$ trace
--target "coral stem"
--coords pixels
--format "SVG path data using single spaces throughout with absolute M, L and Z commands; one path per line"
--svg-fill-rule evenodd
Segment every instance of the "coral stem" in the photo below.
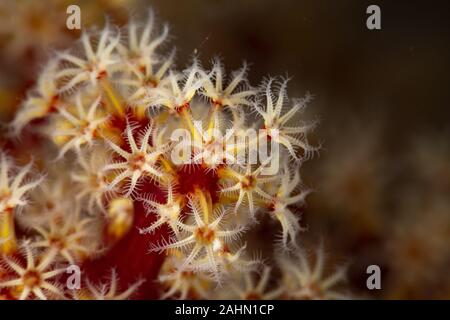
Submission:
M 0 214 L 0 252 L 6 254 L 10 254 L 16 251 L 17 247 L 15 233 L 14 218 L 12 214 Z
M 124 114 L 123 100 L 121 96 L 114 89 L 108 79 L 104 78 L 103 78 L 100 83 L 101 83 L 101 87 L 107 98 L 107 107 L 109 107 L 113 113 L 117 113 L 118 115 L 123 116 Z

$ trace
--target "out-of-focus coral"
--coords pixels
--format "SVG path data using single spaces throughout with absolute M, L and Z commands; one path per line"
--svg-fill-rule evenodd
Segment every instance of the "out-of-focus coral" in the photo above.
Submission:
M 401 214 L 393 220 L 386 246 L 386 259 L 389 270 L 389 277 L 386 281 L 390 294 L 389 298 L 411 299 L 436 298 L 443 299 L 448 292 L 442 292 L 442 283 L 440 275 L 447 272 L 450 261 L 450 252 L 448 245 L 450 238 L 450 204 L 448 199 L 437 201 L 429 206 L 425 206 L 414 202 L 402 209 Z
M 24 300 L 31 297 L 43 300 L 46 300 L 52 297 L 57 298 L 62 298 L 64 294 L 64 290 L 61 285 L 54 279 L 59 275 L 65 272 L 66 268 L 62 266 L 57 267 L 54 260 L 57 253 L 55 249 L 46 250 L 40 254 L 36 260 L 36 254 L 32 249 L 28 241 L 24 241 L 21 245 L 20 256 L 24 261 L 23 265 L 17 261 L 9 257 L 3 257 L 2 262 L 6 267 L 8 276 L 5 276 L 0 286 L 3 290 L 7 289 L 8 296 L 14 299 Z
M 385 258 L 389 272 L 388 286 L 389 298 L 414 299 L 432 298 L 439 299 L 447 299 L 449 291 L 445 286 L 441 276 L 447 272 L 450 264 L 450 251 L 447 244 L 450 240 L 450 207 L 448 183 L 450 152 L 448 139 L 434 133 L 429 132 L 412 139 L 405 149 L 404 160 L 405 164 L 401 174 L 408 177 L 407 181 L 397 193 L 397 204 L 395 212 L 391 216 L 388 228 L 385 249 Z
M 73 290 L 73 294 L 72 298 L 76 300 L 125 300 L 131 298 L 136 292 L 140 286 L 145 280 L 141 279 L 129 285 L 125 291 L 120 290 L 116 271 L 112 269 L 108 278 L 103 280 L 98 284 L 93 284 L 87 278 L 85 285 L 82 290 Z
M 406 160 L 418 179 L 417 184 L 422 188 L 420 191 L 424 196 L 432 198 L 441 197 L 447 197 L 450 193 L 450 143 L 448 139 L 448 131 L 437 133 L 427 133 L 414 139 L 409 149 L 410 151 Z M 431 203 L 433 199 L 429 199 Z
M 63 1 L 56 2 L 52 1 L 46 3 L 38 1 L 21 0 L 17 1 L 5 0 L 0 5 L 0 40 L 4 45 L 5 51 L 2 50 L 2 57 L 22 61 L 26 59 L 44 59 L 47 50 L 56 45 L 64 45 L 69 39 L 69 31 L 66 27 L 66 6 Z
M 80 29 L 69 30 L 66 25 L 66 21 L 69 16 L 67 9 L 70 5 L 79 5 L 81 13 L 81 27 L 84 29 L 96 24 L 107 16 L 117 23 L 125 24 L 128 18 L 128 13 L 141 1 L 137 0 L 98 1 L 75 1 L 60 0 L 44 1 L 22 0 L 5 0 L 0 3 L 0 54 L 0 120 L 9 121 L 20 100 L 16 97 L 23 95 L 36 82 L 36 73 L 41 72 L 42 64 L 53 54 L 53 50 L 64 48 L 80 35 Z
M 216 294 L 218 298 L 223 299 L 259 300 L 271 300 L 280 298 L 285 288 L 281 286 L 270 288 L 271 272 L 271 267 L 264 267 L 260 272 L 256 272 L 253 270 L 249 270 L 235 275 L 235 278 L 231 280 L 229 284 L 222 290 L 218 291 Z
M 310 299 L 314 300 L 321 299 L 350 299 L 350 294 L 339 291 L 337 288 L 345 279 L 345 275 L 346 271 L 345 267 L 341 267 L 327 275 L 325 255 L 322 245 L 319 245 L 313 257 L 309 257 L 307 253 L 303 250 L 299 249 L 291 256 L 278 256 L 279 264 L 282 275 L 282 285 L 284 298 L 293 299 Z
M 318 181 L 315 187 L 319 191 L 311 195 L 308 212 L 315 213 L 307 216 L 312 220 L 313 227 L 338 237 L 344 229 L 351 229 L 352 233 L 335 244 L 343 247 L 352 246 L 356 243 L 378 237 L 383 235 L 385 187 L 388 180 L 386 157 L 383 153 L 383 128 L 384 122 L 381 116 L 377 116 L 377 121 L 371 121 L 371 125 L 366 125 L 366 121 L 359 119 L 354 115 L 348 115 L 337 118 L 342 120 L 328 124 L 330 128 L 323 130 L 324 141 L 324 151 L 309 172 L 314 181 Z M 340 125 L 347 120 L 346 130 L 342 132 Z M 324 221 L 323 216 L 328 218 Z

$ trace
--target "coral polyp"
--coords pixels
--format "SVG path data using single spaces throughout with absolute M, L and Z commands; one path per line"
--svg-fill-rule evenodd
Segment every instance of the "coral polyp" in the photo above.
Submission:
M 308 94 L 302 99 L 287 99 L 287 80 L 268 79 L 260 86 L 252 86 L 247 78 L 248 68 L 246 64 L 228 76 L 220 59 L 214 59 L 210 68 L 203 67 L 198 56 L 185 69 L 174 66 L 174 50 L 165 50 L 169 27 L 158 28 L 151 10 L 146 21 L 131 20 L 125 29 L 108 24 L 102 29 L 83 30 L 80 40 L 70 48 L 55 53 L 40 74 L 33 89 L 8 125 L 11 137 L 1 154 L 0 201 L 2 264 L 8 268 L 4 276 L 0 274 L 0 292 L 8 297 L 22 299 L 33 297 L 40 298 L 108 299 L 197 298 L 219 297 L 224 284 L 230 280 L 236 297 L 247 299 L 281 298 L 287 296 L 282 282 L 272 281 L 272 270 L 279 270 L 287 284 L 294 286 L 290 299 L 314 295 L 306 289 L 316 284 L 320 290 L 314 298 L 334 298 L 340 296 L 328 290 L 342 275 L 321 281 L 323 260 L 320 254 L 314 271 L 309 268 L 299 251 L 300 210 L 310 190 L 303 186 L 300 177 L 300 164 L 319 150 L 308 142 L 308 134 L 316 124 L 305 120 L 300 113 L 312 97 Z M 280 255 L 299 254 L 300 270 L 293 270 L 295 263 L 282 257 L 271 262 L 253 247 L 260 240 L 273 242 Z M 81 289 L 67 288 L 66 277 L 55 277 L 65 271 L 64 265 L 77 265 L 82 270 Z M 280 230 L 274 228 L 261 239 L 253 239 L 248 231 L 266 219 L 278 221 Z M 20 148 L 15 139 L 30 139 L 30 131 L 37 142 L 29 148 Z M 34 158 L 37 165 L 32 170 L 32 162 L 21 166 L 15 164 L 15 159 Z M 25 268 L 19 263 L 23 249 L 25 253 Z M 111 274 L 109 282 L 105 283 L 104 276 Z M 247 286 L 238 284 L 243 278 Z M 288 281 L 293 276 L 298 283 Z
M 63 290 L 59 284 L 53 279 L 67 270 L 63 267 L 55 267 L 54 265 L 57 252 L 54 248 L 43 252 L 39 255 L 39 260 L 37 260 L 35 254 L 31 248 L 29 241 L 24 241 L 21 245 L 22 256 L 25 260 L 24 266 L 14 259 L 9 257 L 3 257 L 3 261 L 10 273 L 15 275 L 8 276 L 0 282 L 0 288 L 5 288 L 9 289 L 8 293 L 14 298 L 24 300 L 34 295 L 34 297 L 42 300 L 46 300 L 51 297 L 59 298 L 63 297 Z

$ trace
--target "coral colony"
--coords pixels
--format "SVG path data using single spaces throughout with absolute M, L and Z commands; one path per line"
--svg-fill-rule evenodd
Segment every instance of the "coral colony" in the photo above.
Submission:
M 174 68 L 174 51 L 163 50 L 168 34 L 168 27 L 157 28 L 152 11 L 143 23 L 132 21 L 123 29 L 108 24 L 101 30 L 86 30 L 72 48 L 55 53 L 40 73 L 36 83 L 8 126 L 11 138 L 0 153 L 0 296 L 6 299 L 195 299 L 217 298 L 252 299 L 325 299 L 347 297 L 337 287 L 344 278 L 344 269 L 328 268 L 321 244 L 311 256 L 299 242 L 301 208 L 310 190 L 303 187 L 299 171 L 301 163 L 315 154 L 319 148 L 308 143 L 307 136 L 316 123 L 303 122 L 299 116 L 312 96 L 294 100 L 287 97 L 287 79 L 269 78 L 258 87 L 252 87 L 246 78 L 247 65 L 227 76 L 220 61 L 214 60 L 210 68 L 205 68 L 194 58 L 190 66 L 180 71 Z M 272 220 L 270 232 L 265 239 L 253 239 L 249 232 L 264 219 Z M 256 241 L 274 241 L 275 253 L 268 257 L 252 247 Z M 72 276 L 79 267 L 80 282 L 77 287 Z

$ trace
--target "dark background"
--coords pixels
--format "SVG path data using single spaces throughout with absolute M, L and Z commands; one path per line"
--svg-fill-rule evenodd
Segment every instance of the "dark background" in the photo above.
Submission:
M 179 52 L 178 57 L 181 63 L 197 50 L 205 61 L 216 55 L 222 57 L 228 68 L 238 68 L 243 60 L 250 61 L 253 67 L 249 75 L 253 83 L 257 83 L 266 75 L 289 75 L 293 77 L 291 92 L 301 94 L 308 89 L 317 96 L 316 104 L 323 106 L 327 113 L 341 113 L 343 108 L 355 113 L 362 112 L 386 113 L 397 139 L 428 126 L 438 129 L 447 127 L 449 96 L 448 88 L 449 74 L 450 4 L 446 1 L 332 1 L 316 0 L 296 1 L 292 0 L 272 1 L 249 0 L 237 1 L 164 1 L 149 1 L 156 9 L 162 19 L 170 21 L 173 36 Z M 379 5 L 382 12 L 382 29 L 373 31 L 366 29 L 366 7 L 371 4 Z M 323 121 L 328 121 L 325 113 Z

